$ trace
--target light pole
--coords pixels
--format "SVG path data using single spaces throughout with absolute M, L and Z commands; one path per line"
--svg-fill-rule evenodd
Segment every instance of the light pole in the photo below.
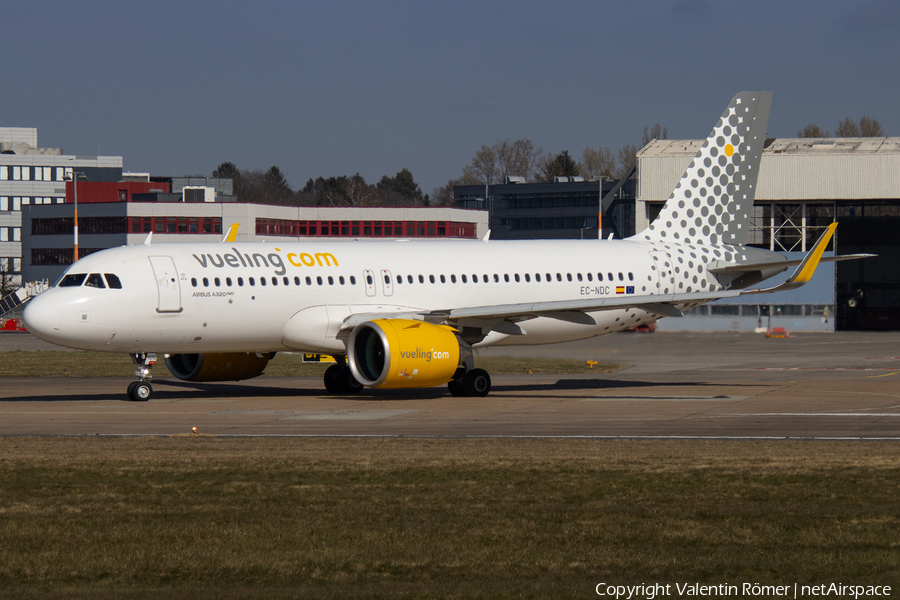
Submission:
M 68 175 L 64 176 L 64 180 L 71 181 L 73 182 L 74 199 L 74 263 L 79 259 L 78 242 L 78 212 L 77 189 L 77 179 L 87 180 L 87 176 L 81 172 L 73 172 L 71 176 Z

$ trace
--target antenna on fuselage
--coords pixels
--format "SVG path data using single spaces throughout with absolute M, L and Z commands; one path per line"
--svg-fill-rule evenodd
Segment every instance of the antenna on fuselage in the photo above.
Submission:
M 489 229 L 488 228 L 487 232 L 483 238 L 484 243 L 485 242 L 488 242 L 490 238 L 491 230 Z
M 148 235 L 145 241 L 144 240 L 144 245 L 151 246 L 151 241 L 153 232 L 151 230 Z

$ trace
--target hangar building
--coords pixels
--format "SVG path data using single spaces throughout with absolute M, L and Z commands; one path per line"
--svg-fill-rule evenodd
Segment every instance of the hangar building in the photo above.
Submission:
M 681 319 L 663 319 L 658 326 L 663 330 L 752 330 L 772 317 L 773 323 L 791 330 L 900 329 L 900 177 L 900 137 L 878 138 L 780 138 L 767 140 L 760 167 L 750 244 L 801 257 L 833 220 L 839 223 L 830 251 L 840 254 L 863 253 L 879 254 L 874 258 L 821 265 L 811 284 L 786 293 L 721 301 L 695 309 Z M 636 231 L 642 231 L 654 218 L 704 140 L 654 140 L 637 154 L 637 189 L 635 199 Z

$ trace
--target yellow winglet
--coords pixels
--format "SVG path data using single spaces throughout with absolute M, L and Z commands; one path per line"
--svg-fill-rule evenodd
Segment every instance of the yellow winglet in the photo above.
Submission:
M 222 241 L 225 242 L 235 242 L 239 226 L 239 223 L 233 223 L 229 228 L 224 237 Z
M 746 290 L 741 294 L 755 294 L 766 293 L 789 290 L 799 288 L 808 282 L 812 277 L 816 269 L 829 242 L 833 235 L 838 223 L 833 221 L 828 227 L 788 280 L 772 288 L 762 289 Z
M 811 279 L 832 236 L 837 226 L 837 222 L 833 222 L 827 229 L 816 243 L 813 248 L 797 269 L 788 282 L 796 282 L 801 284 L 805 284 Z

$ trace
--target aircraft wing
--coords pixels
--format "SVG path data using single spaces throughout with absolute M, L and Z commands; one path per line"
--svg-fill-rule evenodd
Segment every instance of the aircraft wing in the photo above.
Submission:
M 361 323 L 375 319 L 408 319 L 450 324 L 473 320 L 508 321 L 519 321 L 539 317 L 547 317 L 569 322 L 594 325 L 594 321 L 586 312 L 631 308 L 638 308 L 663 316 L 682 316 L 681 311 L 674 305 L 696 302 L 703 302 L 742 295 L 743 290 L 725 290 L 716 292 L 644 295 L 627 295 L 611 297 L 499 305 L 490 305 L 443 310 L 353 314 L 342 323 L 342 330 L 352 329 Z

